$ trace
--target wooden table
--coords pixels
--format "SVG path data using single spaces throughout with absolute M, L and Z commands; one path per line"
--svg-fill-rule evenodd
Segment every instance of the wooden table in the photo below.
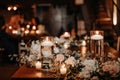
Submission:
M 26 67 L 28 66 L 24 65 L 22 66 L 15 72 L 11 78 L 11 80 L 56 80 L 55 75 L 56 74 L 52 72 L 42 71 L 43 70 L 39 71 L 34 68 Z M 61 79 L 62 79 L 62 78 L 61 77 Z

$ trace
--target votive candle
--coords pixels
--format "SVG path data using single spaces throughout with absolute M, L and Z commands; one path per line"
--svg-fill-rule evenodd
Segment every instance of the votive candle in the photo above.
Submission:
M 42 63 L 39 61 L 37 61 L 35 65 L 36 69 L 39 70 L 42 68 Z
M 67 67 L 66 69 L 65 64 L 63 64 L 60 69 L 60 73 L 62 74 L 66 74 L 67 72 Z

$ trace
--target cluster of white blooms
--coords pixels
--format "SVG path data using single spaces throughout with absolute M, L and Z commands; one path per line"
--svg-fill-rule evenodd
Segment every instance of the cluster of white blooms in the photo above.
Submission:
M 90 73 L 96 70 L 97 68 L 96 60 L 94 59 L 89 59 L 91 60 L 86 59 L 81 62 L 85 67 L 81 69 L 83 70 L 80 72 L 79 73 L 79 77 L 82 78 L 90 78 Z
M 37 59 L 40 59 L 41 57 L 41 48 L 39 40 L 35 41 L 32 41 L 30 49 L 30 56 L 32 56 L 32 58 L 29 57 L 30 62 L 33 58 Z M 30 59 L 31 59 L 31 60 L 30 61 Z
M 66 61 L 65 59 L 65 63 L 68 65 L 72 65 L 70 66 L 74 67 L 77 61 L 72 55 L 71 57 L 69 57 Z
M 57 54 L 56 57 L 55 61 L 61 62 L 64 61 L 65 58 L 63 54 Z
M 102 63 L 102 68 L 104 72 L 108 72 L 113 76 L 115 76 L 120 70 L 120 63 L 117 61 L 108 61 L 104 63 Z

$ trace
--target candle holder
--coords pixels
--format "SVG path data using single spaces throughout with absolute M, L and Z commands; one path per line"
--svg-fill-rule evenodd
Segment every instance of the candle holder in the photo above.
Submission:
M 87 48 L 87 44 L 85 40 L 82 40 L 81 47 L 80 45 L 80 50 L 82 57 L 82 59 L 85 59 L 86 58 Z
M 60 67 L 60 74 L 65 75 L 67 72 L 67 66 L 66 68 L 65 64 L 62 64 Z
M 42 62 L 42 68 L 45 69 L 49 69 L 50 68 L 52 64 L 53 54 L 53 48 L 54 44 L 53 43 L 52 38 L 47 36 L 48 37 L 45 37 L 41 43 L 41 48 Z
M 66 39 L 70 39 L 70 37 L 71 37 L 69 32 L 64 32 L 61 36 L 61 38 Z
M 40 61 L 36 61 L 35 66 L 36 70 L 41 70 L 42 66 L 42 63 Z
M 94 31 L 90 31 L 90 50 L 93 55 L 93 57 L 98 57 L 96 56 L 100 57 L 104 57 L 104 32 L 99 30 L 92 30 Z

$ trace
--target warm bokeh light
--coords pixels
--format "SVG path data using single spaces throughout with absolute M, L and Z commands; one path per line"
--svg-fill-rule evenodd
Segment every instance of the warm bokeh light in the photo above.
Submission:
M 25 30 L 25 34 L 29 34 L 29 30 Z
M 31 29 L 30 34 L 34 35 L 36 33 L 34 32 L 36 31 L 32 30 Z
M 113 9 L 113 25 L 117 25 L 117 8 L 114 4 Z M 117 4 L 117 0 L 114 0 L 115 4 Z
M 7 27 L 11 30 L 12 28 L 12 26 Z
M 14 34 L 18 34 L 18 31 L 17 30 L 13 30 L 12 33 Z
M 36 26 L 33 26 L 32 29 L 35 30 L 36 30 Z
M 17 10 L 17 7 L 15 6 L 14 5 L 13 10 Z
M 9 10 L 7 11 L 9 11 L 13 8 L 9 6 L 7 9 Z
M 26 27 L 27 28 L 29 29 L 30 27 L 29 23 Z
M 21 31 L 25 31 L 25 28 L 21 28 Z
M 40 31 L 38 30 L 36 30 L 36 34 L 40 34 Z

